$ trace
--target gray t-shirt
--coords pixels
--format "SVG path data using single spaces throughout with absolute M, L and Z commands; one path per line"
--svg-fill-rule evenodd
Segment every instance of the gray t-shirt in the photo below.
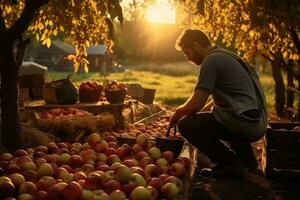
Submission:
M 254 118 L 252 119 L 243 115 L 244 112 L 250 110 L 255 110 L 259 111 L 259 104 L 258 96 L 251 78 L 246 70 L 238 60 L 232 56 L 220 51 L 226 51 L 226 50 L 216 47 L 211 50 L 216 52 L 211 53 L 206 57 L 202 63 L 197 84 L 195 89 L 202 88 L 210 92 L 212 95 L 215 105 L 213 111 L 216 120 L 218 121 L 233 132 L 250 140 L 258 138 L 264 133 L 266 124 L 259 124 L 258 119 Z

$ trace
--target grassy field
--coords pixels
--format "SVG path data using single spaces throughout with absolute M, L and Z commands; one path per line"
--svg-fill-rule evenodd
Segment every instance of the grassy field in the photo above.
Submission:
M 166 104 L 171 105 L 178 105 L 184 103 L 189 96 L 192 92 L 197 80 L 197 73 L 198 69 L 189 65 L 186 67 L 177 63 L 173 65 L 172 64 L 164 65 L 160 67 L 152 65 L 147 66 L 137 67 L 131 66 L 126 72 L 122 73 L 113 73 L 106 77 L 109 80 L 115 80 L 125 82 L 137 82 L 141 83 L 144 87 L 156 89 L 156 101 L 161 101 Z M 269 106 L 270 111 L 274 110 L 273 106 L 274 100 L 274 83 L 270 75 L 261 75 L 261 80 L 267 99 Z M 82 74 L 74 74 L 73 78 L 77 85 L 81 81 L 89 80 L 102 82 L 106 79 L 98 73 L 92 73 L 86 74 L 80 73 Z M 64 78 L 70 73 L 62 72 L 57 72 L 50 71 L 48 74 L 48 80 L 54 80 Z M 179 74 L 179 70 L 183 74 L 181 75 Z

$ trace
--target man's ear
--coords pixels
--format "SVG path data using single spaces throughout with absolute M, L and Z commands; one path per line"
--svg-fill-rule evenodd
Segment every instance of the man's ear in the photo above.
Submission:
M 199 50 L 201 47 L 201 45 L 197 42 L 193 42 L 192 44 L 192 48 L 195 50 Z

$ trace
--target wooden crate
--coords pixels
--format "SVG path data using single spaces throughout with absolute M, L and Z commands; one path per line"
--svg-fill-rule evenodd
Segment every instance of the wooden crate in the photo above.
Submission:
M 144 94 L 142 98 L 141 102 L 145 104 L 153 104 L 154 99 L 156 90 L 154 89 L 152 89 L 144 88 Z
M 280 177 L 281 178 L 300 178 L 300 132 L 293 131 L 292 129 L 297 126 L 300 126 L 300 123 L 269 123 L 270 126 L 267 131 L 266 136 L 266 165 L 265 172 L 267 177 L 272 178 Z

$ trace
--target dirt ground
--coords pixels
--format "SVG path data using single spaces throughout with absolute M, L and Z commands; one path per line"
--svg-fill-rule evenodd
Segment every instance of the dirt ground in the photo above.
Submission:
M 256 200 L 254 199 L 263 200 L 300 200 L 300 180 L 269 180 L 266 178 L 261 170 L 254 172 L 247 171 L 245 179 L 229 180 L 219 180 L 211 178 L 203 177 L 199 174 L 201 169 L 209 166 L 210 164 L 209 160 L 200 151 L 198 158 L 198 164 L 193 181 L 192 187 L 190 189 L 190 200 Z M 254 145 L 255 152 L 257 156 L 261 169 L 264 164 L 263 159 L 264 161 L 263 142 Z

